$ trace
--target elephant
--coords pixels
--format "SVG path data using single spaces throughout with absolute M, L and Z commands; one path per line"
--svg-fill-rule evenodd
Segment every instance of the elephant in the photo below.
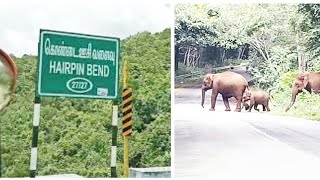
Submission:
M 255 110 L 259 111 L 260 110 L 256 107 L 260 104 L 262 105 L 263 109 L 263 111 L 270 111 L 269 104 L 270 97 L 268 93 L 262 90 L 257 90 L 253 91 L 245 91 L 245 92 L 243 96 L 242 102 L 243 104 L 242 108 L 245 107 L 245 110 L 249 110 L 250 113 L 253 106 Z M 246 104 L 247 100 L 248 102 L 250 99 L 250 105 Z
M 225 107 L 226 107 L 225 111 L 230 111 L 229 101 L 227 100 L 231 97 L 234 97 L 236 99 L 237 103 L 235 111 L 240 113 L 241 109 L 241 105 L 243 93 L 244 93 L 246 88 L 248 89 L 248 83 L 245 78 L 241 75 L 233 72 L 228 71 L 224 72 L 215 74 L 206 74 L 203 80 L 202 87 L 202 100 L 201 104 L 203 108 L 204 107 L 205 93 L 207 90 L 212 89 L 211 102 L 211 106 L 210 111 L 215 111 L 215 107 L 217 95 L 220 94 L 222 95 Z
M 0 51 L 0 63 L 2 63 L 10 76 L 13 77 L 12 80 L 11 84 L 10 82 L 10 88 L 9 90 L 12 94 L 15 90 L 16 86 L 16 80 L 18 75 L 17 68 L 14 62 L 11 58 L 11 57 L 6 54 L 1 48 Z M 11 98 L 11 96 L 7 96 L 7 98 L 2 102 L 0 102 L 0 110 L 1 110 L 10 102 Z
M 310 94 L 313 92 L 317 95 L 320 91 L 320 72 L 314 72 L 310 73 L 298 73 L 293 81 L 292 90 L 292 95 L 290 104 L 289 104 L 285 110 L 287 112 L 293 105 L 295 101 L 298 94 L 301 93 L 303 89 L 307 90 Z

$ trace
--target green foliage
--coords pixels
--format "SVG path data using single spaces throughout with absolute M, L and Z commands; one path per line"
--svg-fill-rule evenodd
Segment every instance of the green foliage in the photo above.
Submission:
M 32 120 L 34 89 L 34 78 L 36 63 L 35 59 L 30 57 L 25 59 L 18 59 L 15 61 L 19 70 L 20 74 L 19 74 L 17 90 L 9 107 L 7 107 L 2 111 L 0 112 L 1 122 L 0 120 L 1 126 L 0 127 L 1 139 L 3 175 L 5 177 L 17 177 L 28 176 L 28 165 L 30 153 L 30 147 L 32 127 Z
M 303 92 L 298 95 L 296 101 L 290 110 L 286 112 L 284 112 L 285 108 L 289 105 L 291 98 L 291 87 L 290 89 L 286 89 L 283 91 L 279 91 L 273 94 L 273 99 L 271 99 L 271 105 L 270 110 L 271 108 L 272 113 L 277 114 L 296 117 L 313 120 L 316 120 L 320 121 L 320 117 L 319 106 L 320 96 L 318 95 L 313 95 L 307 92 Z
M 175 29 L 176 33 L 175 36 L 175 40 L 176 44 L 195 44 L 203 46 L 214 44 L 211 39 L 216 36 L 215 25 L 216 20 L 218 15 L 216 10 L 211 8 L 206 4 L 178 4 L 175 9 Z
M 280 84 L 281 90 L 290 89 L 291 91 L 293 81 L 298 72 L 293 70 L 283 74 L 280 78 Z
M 252 73 L 255 78 L 255 84 L 260 88 L 268 91 L 277 90 L 280 86 L 279 81 L 283 74 L 287 72 L 291 69 L 297 69 L 296 54 L 290 51 L 290 50 L 291 49 L 278 46 L 272 48 L 270 53 L 271 55 L 269 59 L 267 61 L 260 58 L 250 56 L 252 57 L 248 58 L 251 60 L 250 72 Z
M 138 110 L 134 116 L 137 121 L 134 126 L 135 130 L 140 132 L 146 128 L 148 124 L 156 119 L 161 113 L 170 111 L 170 81 L 171 77 L 170 68 L 171 63 L 170 56 L 170 30 L 166 29 L 163 33 L 152 35 L 149 33 L 141 33 L 125 41 L 122 58 L 128 60 L 129 82 L 134 90 L 134 102 L 135 100 L 134 108 Z M 153 42 L 151 43 L 145 43 L 147 42 Z
M 302 16 L 300 21 L 298 25 L 301 32 L 300 32 L 302 36 L 306 39 L 306 44 L 305 42 L 306 47 L 308 50 L 313 52 L 312 55 L 313 58 L 319 58 L 320 50 L 320 44 L 319 40 L 320 36 L 320 4 L 299 4 L 298 8 L 299 12 Z
M 170 113 L 166 113 L 157 117 L 157 119 L 151 125 L 147 127 L 146 131 L 134 137 L 134 141 L 133 150 L 130 155 L 132 158 L 130 163 L 135 164 L 139 167 L 161 166 L 165 166 L 170 164 L 170 153 L 171 141 L 170 136 L 171 132 L 170 123 Z
M 87 100 L 63 98 L 42 98 L 41 105 L 41 119 L 39 136 L 38 175 L 46 175 L 72 173 L 87 177 L 110 177 L 111 141 L 111 130 L 112 102 L 100 100 Z M 170 30 L 167 29 L 160 33 L 152 34 L 146 32 L 135 35 L 123 41 L 122 58 L 128 60 L 129 72 L 129 82 L 134 92 L 134 133 L 130 144 L 132 153 L 131 167 L 150 166 L 170 166 L 170 154 L 171 148 L 170 139 Z M 4 177 L 29 177 L 29 165 L 31 146 L 33 113 L 36 73 L 36 56 L 24 56 L 15 60 L 19 73 L 17 90 L 10 105 L 0 112 L 1 124 L 1 139 L 2 157 L 1 162 Z M 118 175 L 122 174 L 122 154 L 121 121 L 119 121 L 118 137 L 117 168 Z M 143 150 L 144 154 L 140 158 L 135 155 Z M 143 139 L 147 139 L 149 143 L 142 142 Z
M 129 83 L 133 89 L 134 99 L 134 111 L 136 112 L 133 117 L 134 121 L 134 130 L 137 132 L 141 132 L 141 134 L 135 133 L 132 139 L 132 158 L 130 162 L 130 166 L 137 167 L 164 166 L 169 166 L 171 158 L 170 153 L 171 146 L 170 141 L 171 137 L 170 132 L 170 123 L 171 86 L 171 58 L 170 33 L 170 29 L 167 29 L 160 33 L 153 35 L 149 33 L 140 33 L 124 42 L 122 58 L 128 60 Z M 160 147 L 161 143 L 167 146 L 163 149 L 154 147 Z M 148 142 L 142 142 L 145 138 Z M 138 155 L 142 153 L 144 154 L 142 156 Z M 162 132 L 164 128 L 166 131 Z M 156 142 L 154 144 L 149 142 Z
M 306 71 L 313 72 L 315 72 L 320 71 L 320 57 L 316 57 L 312 59 L 311 58 L 308 62 L 307 60 L 307 64 Z

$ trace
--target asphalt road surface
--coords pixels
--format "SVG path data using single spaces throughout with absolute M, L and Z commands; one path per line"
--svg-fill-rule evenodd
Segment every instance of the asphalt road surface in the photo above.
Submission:
M 175 166 L 174 177 L 180 178 L 185 177 L 195 178 L 202 177 L 214 178 L 259 179 L 265 178 L 270 179 L 287 179 L 291 178 L 298 179 L 320 179 L 320 122 L 290 117 L 273 115 L 267 112 L 234 112 L 235 106 L 235 99 L 229 99 L 232 112 L 225 112 L 225 107 L 223 103 L 222 98 L 218 96 L 215 112 L 209 111 L 211 91 L 207 91 L 206 97 L 205 108 L 201 108 L 201 89 L 175 89 L 175 104 L 173 108 L 173 115 L 175 130 L 175 148 L 174 152 L 175 156 L 174 165 Z

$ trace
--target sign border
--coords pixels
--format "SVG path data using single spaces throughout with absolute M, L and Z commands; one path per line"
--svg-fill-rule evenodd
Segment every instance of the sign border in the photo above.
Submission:
M 121 61 L 120 54 L 120 42 L 121 44 L 120 38 L 103 36 L 77 33 L 50 30 L 44 29 L 40 29 L 39 56 L 38 66 L 37 91 L 38 89 L 37 94 L 39 94 L 39 96 L 64 97 L 83 98 L 104 99 L 115 100 L 116 102 L 119 98 L 119 91 L 120 87 L 119 83 L 120 59 Z M 104 96 L 92 95 L 74 94 L 52 93 L 47 93 L 41 92 L 41 81 L 42 65 L 43 41 L 43 35 L 45 34 L 49 34 L 64 35 L 68 36 L 85 38 L 90 39 L 106 40 L 110 40 L 116 42 L 117 46 L 116 47 L 116 52 L 117 56 L 116 63 L 116 72 L 115 91 L 115 95 L 113 96 Z

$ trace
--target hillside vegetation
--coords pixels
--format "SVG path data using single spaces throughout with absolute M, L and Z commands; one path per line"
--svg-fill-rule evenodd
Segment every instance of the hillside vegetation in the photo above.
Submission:
M 41 105 L 41 116 L 39 138 L 38 167 L 38 175 L 46 175 L 71 173 L 87 177 L 110 177 L 111 135 L 112 101 L 94 100 L 72 99 L 60 97 L 62 98 L 42 98 Z M 170 166 L 171 139 L 170 90 L 170 28 L 155 34 L 145 32 L 139 33 L 122 41 L 121 56 L 123 61 L 125 58 L 128 62 L 129 77 L 128 82 L 133 89 L 134 95 L 134 132 L 130 140 L 130 167 Z M 10 105 L 0 113 L 1 127 L 2 173 L 3 177 L 24 177 L 29 176 L 29 163 L 31 146 L 33 113 L 36 73 L 36 66 L 37 56 L 24 56 L 15 60 L 19 73 L 17 90 Z M 121 121 L 119 121 L 117 159 L 117 166 L 118 176 L 122 175 L 122 152 Z

